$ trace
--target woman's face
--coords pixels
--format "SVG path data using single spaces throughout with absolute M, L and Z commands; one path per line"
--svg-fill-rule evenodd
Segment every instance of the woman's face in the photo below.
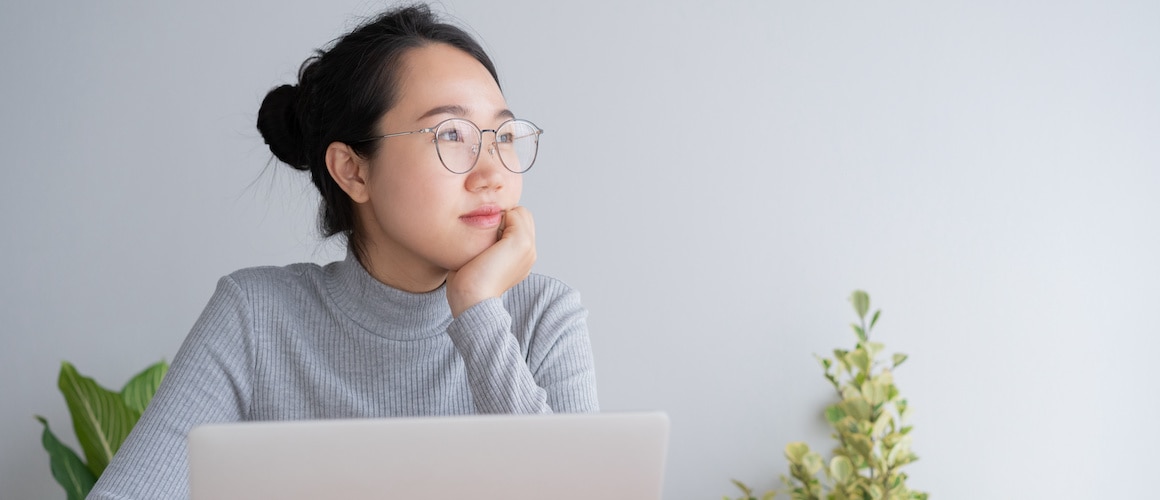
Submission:
M 376 154 L 370 161 L 369 185 L 370 199 L 362 211 L 373 266 L 384 271 L 416 277 L 458 269 L 497 241 L 502 212 L 518 205 L 522 189 L 522 176 L 506 169 L 498 157 L 490 153 L 488 146 L 495 139 L 491 133 L 484 133 L 482 148 L 474 168 L 465 174 L 451 173 L 441 162 L 431 132 L 382 139 Z M 446 44 L 432 44 L 410 50 L 402 56 L 395 106 L 379 120 L 378 133 L 383 135 L 429 128 L 448 118 L 464 118 L 473 122 L 481 129 L 494 129 L 512 117 L 500 89 L 486 68 L 469 54 Z

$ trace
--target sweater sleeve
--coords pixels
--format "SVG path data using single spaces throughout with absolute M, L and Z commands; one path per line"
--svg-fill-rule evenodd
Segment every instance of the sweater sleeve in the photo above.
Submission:
M 246 413 L 251 398 L 250 371 L 253 349 L 251 337 L 252 318 L 243 293 L 237 283 L 227 276 L 219 280 L 216 291 L 184 342 L 150 404 L 87 498 L 91 500 L 168 499 L 189 498 L 186 436 L 193 426 L 205 423 L 241 420 Z
M 527 289 L 514 289 L 508 293 L 522 294 L 511 301 L 514 306 L 540 309 L 533 330 L 527 334 L 526 358 L 519 340 L 512 332 L 512 316 L 499 298 L 487 299 L 467 309 L 449 325 L 448 333 L 464 361 L 475 407 L 479 413 L 566 413 L 598 411 L 594 366 L 586 322 L 587 312 L 580 303 L 578 293 L 569 289 L 549 300 L 531 295 Z M 541 300 L 548 300 L 547 305 L 534 306 Z

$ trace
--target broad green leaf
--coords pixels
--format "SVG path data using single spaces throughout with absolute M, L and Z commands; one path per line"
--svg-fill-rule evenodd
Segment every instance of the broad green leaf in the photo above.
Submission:
M 151 400 L 168 368 L 168 364 L 164 360 L 147 368 L 128 381 L 121 391 L 122 397 L 126 405 L 140 415 Z
M 897 367 L 905 361 L 909 357 L 905 354 L 899 353 L 895 353 L 893 356 L 893 367 Z
M 876 311 L 872 317 L 869 328 L 872 330 L 880 317 L 881 311 L 880 309 Z
M 96 478 L 74 451 L 59 441 L 51 431 L 45 417 L 35 416 L 45 427 L 42 436 L 42 443 L 49 455 L 51 472 L 56 481 L 65 489 L 68 500 L 84 500 L 96 482 Z
M 877 358 L 878 354 L 884 349 L 884 344 L 877 342 L 866 342 L 865 347 L 869 357 L 872 359 Z
M 854 466 L 846 456 L 837 456 L 831 459 L 829 471 L 831 475 L 838 483 L 845 483 L 854 472 Z
M 843 409 L 846 413 L 848 415 L 859 421 L 863 421 L 868 419 L 871 411 L 870 406 L 864 398 L 860 397 L 852 397 L 850 398 L 846 398 L 841 404 Z
M 767 492 L 760 498 L 763 500 L 771 500 L 776 497 L 776 490 L 772 490 Z
M 842 418 L 846 417 L 846 412 L 842 410 L 841 406 L 836 404 L 828 407 L 825 411 L 825 415 L 826 419 L 831 425 L 835 424 L 841 420 Z
M 809 448 L 807 444 L 803 442 L 793 442 L 786 445 L 784 452 L 788 461 L 794 464 L 800 464 L 804 456 L 809 452 Z
M 861 369 L 864 372 L 869 373 L 870 369 L 870 363 L 871 359 L 863 348 L 859 348 L 850 353 L 848 357 L 851 364 L 856 367 Z
M 851 295 L 850 299 L 859 317 L 864 319 L 869 307 L 869 297 L 867 293 L 861 290 L 856 290 Z
M 119 394 L 99 386 L 93 379 L 79 375 L 74 366 L 64 361 L 61 368 L 58 384 L 69 408 L 77 438 L 84 452 L 89 470 L 97 477 L 102 473 L 136 422 L 137 415 L 125 403 Z

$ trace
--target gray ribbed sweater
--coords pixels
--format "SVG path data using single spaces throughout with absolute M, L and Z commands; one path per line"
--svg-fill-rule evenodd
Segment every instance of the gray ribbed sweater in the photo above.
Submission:
M 386 286 L 369 275 L 352 255 L 323 267 L 313 264 L 245 269 L 221 278 L 212 298 L 178 352 L 158 392 L 88 498 L 102 500 L 186 498 L 188 494 L 186 435 L 193 426 L 209 422 L 503 413 L 584 412 L 599 410 L 586 318 L 578 293 L 559 281 L 535 273 L 497 299 L 484 300 L 453 319 L 442 287 L 429 293 L 412 294 Z

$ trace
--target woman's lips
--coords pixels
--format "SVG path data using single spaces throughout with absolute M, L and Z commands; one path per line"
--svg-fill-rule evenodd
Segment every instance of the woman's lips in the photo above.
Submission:
M 484 206 L 460 216 L 460 220 L 471 226 L 479 228 L 493 228 L 498 227 L 504 216 L 504 212 L 497 206 Z

